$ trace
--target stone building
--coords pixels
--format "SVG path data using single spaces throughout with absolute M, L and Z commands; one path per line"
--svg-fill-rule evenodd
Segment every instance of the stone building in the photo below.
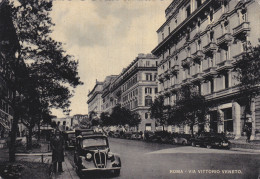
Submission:
M 216 106 L 211 108 L 208 116 L 209 124 L 205 126 L 205 130 L 213 130 L 217 132 L 224 132 L 237 138 L 241 137 L 245 123 L 252 126 L 252 134 L 251 139 L 255 138 L 260 131 L 260 97 L 256 98 L 251 106 L 251 115 L 244 115 L 245 105 L 239 94 L 238 82 L 235 77 L 236 73 L 232 68 L 238 59 L 239 61 L 245 52 L 248 44 L 256 47 L 260 34 L 259 28 L 260 24 L 259 18 L 260 14 L 258 2 L 253 0 L 242 1 L 224 0 L 173 0 L 165 11 L 166 20 L 157 31 L 159 44 L 152 50 L 153 54 L 159 57 L 158 73 L 159 85 L 159 93 L 165 97 L 165 104 L 174 105 L 176 98 L 176 93 L 181 85 L 190 84 L 196 85 L 201 94 L 205 96 L 208 101 L 212 101 Z M 172 130 L 176 132 L 184 132 L 189 133 L 189 126 L 184 126 L 180 127 L 174 126 Z M 194 130 L 198 130 L 197 126 Z
M 101 113 L 102 99 L 101 95 L 102 97 L 103 83 L 103 82 L 96 81 L 96 84 L 93 89 L 89 92 L 88 97 L 88 102 L 87 100 L 88 108 L 88 112 L 95 111 L 99 116 Z
M 117 102 L 113 97 L 113 90 L 111 93 L 112 82 L 113 84 L 114 80 L 119 76 L 117 75 L 111 75 L 106 77 L 103 83 L 102 102 L 102 112 L 106 112 L 110 114 L 112 113 L 113 106 L 114 107 L 117 103 Z
M 11 65 L 16 59 L 16 53 L 19 49 L 19 44 L 14 27 L 9 9 L 7 5 L 5 0 L 0 3 L 0 138 L 7 137 L 10 130 L 11 130 L 11 126 L 13 118 L 13 113 L 14 113 L 12 105 L 12 101 L 15 94 L 14 82 L 15 82 L 14 72 Z
M 121 73 L 117 76 L 109 76 L 104 80 L 102 99 L 103 99 L 102 110 L 103 112 L 107 112 L 111 114 L 113 108 L 118 104 L 130 110 L 139 114 L 141 118 L 141 123 L 138 127 L 138 130 L 155 130 L 155 121 L 150 118 L 150 114 L 149 110 L 150 106 L 156 95 L 158 91 L 157 84 L 157 57 L 151 54 L 139 54 L 133 62 L 127 67 L 123 69 Z

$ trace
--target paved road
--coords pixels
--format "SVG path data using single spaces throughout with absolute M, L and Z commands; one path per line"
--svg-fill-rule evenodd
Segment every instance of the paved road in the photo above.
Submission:
M 187 146 L 183 146 L 163 144 L 149 143 L 141 141 L 137 141 L 109 138 L 111 151 L 120 154 L 122 163 L 121 176 L 116 178 L 153 179 L 161 178 L 165 179 L 169 178 L 194 179 L 222 178 L 233 179 L 245 178 L 250 179 L 258 178 L 260 166 L 260 155 L 256 153 L 252 153 L 235 151 L 211 149 Z M 113 177 L 106 174 L 100 176 L 95 175 L 96 178 L 111 178 Z

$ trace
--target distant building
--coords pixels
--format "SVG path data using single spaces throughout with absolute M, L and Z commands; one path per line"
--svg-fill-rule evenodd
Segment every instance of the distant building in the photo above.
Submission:
M 85 120 L 86 121 L 90 120 L 89 119 L 87 114 L 83 115 L 81 114 L 78 114 L 74 115 L 71 119 L 71 124 L 72 128 L 75 128 L 73 129 L 78 128 L 80 127 L 80 123 Z
M 89 92 L 88 97 L 87 103 L 88 105 L 88 112 L 94 111 L 98 114 L 96 115 L 100 115 L 101 111 L 102 101 L 102 96 L 101 98 L 102 94 L 103 86 L 103 82 L 96 81 L 96 83 L 93 89 Z
M 63 131 L 63 130 L 70 129 L 71 129 L 72 125 L 72 117 L 70 116 L 66 116 L 68 117 L 58 118 L 52 118 L 52 122 L 54 122 L 58 125 L 59 123 L 59 129 Z
M 241 138 L 245 124 L 252 127 L 252 139 L 256 137 L 256 133 L 260 133 L 260 97 L 255 98 L 251 108 L 252 113 L 244 116 L 245 105 L 239 94 L 238 82 L 235 77 L 236 73 L 233 69 L 234 64 L 246 53 L 246 48 L 248 44 L 255 46 L 259 43 L 260 31 L 259 32 L 260 22 L 259 20 L 260 14 L 258 1 L 250 0 L 241 1 L 229 0 L 173 0 L 165 11 L 166 20 L 157 31 L 158 35 L 158 45 L 153 49 L 152 53 L 159 57 L 158 73 L 159 85 L 159 94 L 164 96 L 165 105 L 174 105 L 177 97 L 177 92 L 183 84 L 193 84 L 197 86 L 199 92 L 206 97 L 207 100 L 212 102 L 217 105 L 211 109 L 208 117 L 209 123 L 201 127 L 207 131 L 212 130 L 216 132 L 224 132 L 237 138 Z M 190 133 L 189 126 L 173 126 L 172 132 L 181 132 Z M 195 126 L 193 130 L 198 131 L 198 126 Z
M 150 54 L 139 54 L 136 58 L 128 67 L 124 68 L 120 74 L 106 77 L 103 86 L 103 92 L 102 97 L 103 101 L 102 108 L 102 112 L 107 112 L 110 114 L 112 113 L 112 109 L 118 104 L 130 110 L 139 114 L 141 118 L 141 123 L 138 127 L 138 130 L 155 130 L 155 120 L 150 119 L 150 114 L 149 109 L 158 91 L 157 84 L 157 59 L 154 55 Z
M 115 108 L 115 104 L 116 105 L 118 101 L 113 97 L 113 92 L 111 93 L 112 82 L 113 83 L 115 81 L 118 76 L 119 75 L 109 75 L 111 76 L 107 76 L 104 81 L 103 85 L 102 100 L 102 112 L 108 112 L 110 115 L 114 106 Z

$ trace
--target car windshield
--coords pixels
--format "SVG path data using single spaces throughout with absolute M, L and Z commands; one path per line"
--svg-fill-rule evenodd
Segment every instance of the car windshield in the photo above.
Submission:
M 107 142 L 105 138 L 87 138 L 89 139 L 84 139 L 82 142 L 83 148 L 97 146 L 97 147 L 100 146 L 106 146 L 107 144 Z

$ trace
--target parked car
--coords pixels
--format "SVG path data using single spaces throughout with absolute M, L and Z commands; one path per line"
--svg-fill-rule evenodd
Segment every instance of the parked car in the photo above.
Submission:
M 92 134 L 94 135 L 78 136 L 78 141 L 76 148 L 74 152 L 74 161 L 76 168 L 77 173 L 81 176 L 82 175 L 87 174 L 87 172 L 96 171 L 100 172 L 103 171 L 111 171 L 116 176 L 120 176 L 121 164 L 120 156 L 111 152 L 110 151 L 108 140 L 106 136 L 102 135 L 98 135 Z
M 63 134 L 64 139 L 65 143 L 65 148 L 68 149 L 74 148 L 76 144 L 76 139 L 75 132 L 73 131 L 64 131 Z
M 191 143 L 191 135 L 189 134 L 174 134 L 173 136 L 172 143 L 175 144 L 190 145 Z
M 123 137 L 123 138 L 127 139 L 131 139 L 131 137 L 133 133 L 132 131 L 126 131 L 128 132 L 124 132 Z
M 84 136 L 85 135 L 90 135 L 94 134 L 94 130 L 92 129 L 76 129 L 75 131 L 75 135 L 76 137 L 80 135 Z
M 213 148 L 211 147 L 220 148 L 224 148 L 229 149 L 230 147 L 230 143 L 226 137 L 224 135 L 215 133 L 216 134 L 203 134 L 191 139 L 192 146 L 194 147 L 198 145 L 202 147 Z
M 141 140 L 142 138 L 142 134 L 141 136 L 140 132 L 133 132 L 130 138 L 130 139 L 135 140 Z

